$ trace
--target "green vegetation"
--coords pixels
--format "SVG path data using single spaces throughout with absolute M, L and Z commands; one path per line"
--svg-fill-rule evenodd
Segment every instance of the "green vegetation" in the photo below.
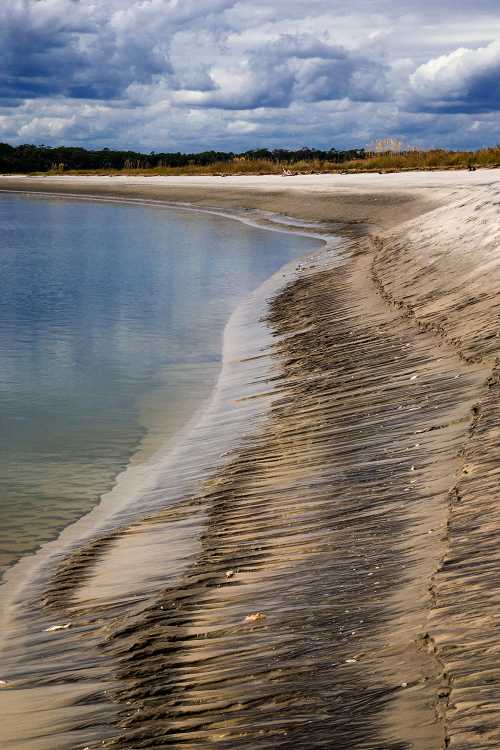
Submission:
M 296 150 L 277 149 L 273 150 L 263 149 L 248 151 L 240 154 L 211 151 L 192 154 L 172 153 L 155 153 L 145 154 L 129 151 L 114 151 L 107 149 L 91 151 L 82 148 L 23 145 L 16 147 L 0 143 L 0 173 L 91 174 L 205 175 L 216 174 L 232 175 L 241 174 L 281 174 L 286 170 L 292 173 L 323 173 L 343 171 L 392 171 L 466 168 L 470 165 L 481 167 L 500 167 L 500 146 L 473 151 L 455 151 L 441 150 L 419 151 L 415 150 L 399 153 L 372 154 L 361 148 L 341 151 L 334 149 L 324 150 L 304 148 Z
M 125 171 L 133 173 L 146 170 L 161 173 L 202 173 L 215 171 L 259 171 L 264 167 L 267 171 L 270 165 L 277 171 L 287 166 L 301 162 L 310 163 L 314 161 L 338 164 L 349 159 L 363 159 L 364 150 L 351 150 L 338 152 L 334 149 L 326 151 L 305 148 L 294 151 L 279 149 L 271 151 L 265 149 L 249 151 L 241 154 L 211 151 L 191 154 L 173 153 L 157 153 L 143 154 L 138 152 L 109 150 L 89 151 L 82 148 L 23 145 L 16 147 L 0 143 L 0 172 L 6 173 L 35 172 L 49 172 L 54 173 L 79 171 Z

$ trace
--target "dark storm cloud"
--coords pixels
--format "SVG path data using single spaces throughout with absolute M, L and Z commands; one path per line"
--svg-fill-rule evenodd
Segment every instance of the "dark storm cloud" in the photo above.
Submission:
M 123 0 L 111 0 L 98 4 L 68 0 L 12 0 L 0 8 L 0 97 L 18 99 L 56 95 L 79 98 L 106 99 L 119 97 L 131 83 L 143 83 L 153 80 L 155 75 L 169 74 L 169 44 L 173 35 L 181 26 L 221 11 L 233 4 L 227 0 L 184 0 L 178 3 L 171 0 L 149 0 L 138 2 Z
M 26 8 L 21 8 L 13 12 L 6 8 L 0 11 L 0 97 L 18 99 L 34 96 L 40 96 L 56 92 L 60 94 L 67 86 L 67 81 L 73 79 L 83 65 L 83 59 L 69 48 L 74 32 L 62 26 L 58 28 L 41 24 L 36 27 L 31 24 Z M 65 78 L 61 78 L 64 70 Z
M 60 95 L 68 97 L 102 99 L 113 98 L 119 95 L 131 80 L 145 81 L 168 66 L 155 46 L 150 47 L 129 38 L 125 47 L 116 31 L 98 12 L 94 14 L 75 1 L 55 2 L 40 0 L 36 2 L 13 2 L 0 10 L 0 98 L 21 99 Z
M 186 91 L 177 98 L 177 102 L 192 106 L 233 110 L 288 107 L 294 102 L 315 102 L 348 99 L 355 101 L 378 101 L 390 97 L 388 78 L 389 68 L 385 63 L 346 49 L 341 46 L 327 43 L 311 35 L 300 34 L 286 34 L 271 42 L 264 41 L 255 49 L 239 50 L 225 71 L 214 70 L 210 87 Z

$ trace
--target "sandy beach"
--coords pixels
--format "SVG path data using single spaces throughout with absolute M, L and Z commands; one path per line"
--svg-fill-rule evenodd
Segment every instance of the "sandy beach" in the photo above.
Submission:
M 500 747 L 499 527 L 500 427 L 500 171 L 277 177 L 0 177 L 0 190 L 175 204 L 224 212 L 262 225 L 342 238 L 334 253 L 329 245 L 285 274 L 281 286 L 269 299 L 264 316 L 271 343 L 253 356 L 273 358 L 272 377 L 258 371 L 256 395 L 263 403 L 259 429 L 207 473 L 200 492 L 115 534 L 109 533 L 58 561 L 40 597 L 40 610 L 52 623 L 72 623 L 57 641 L 79 660 L 89 643 L 98 655 L 93 695 L 81 699 L 87 707 L 104 704 L 96 737 L 75 746 L 67 735 L 23 747 L 206 748 L 364 748 L 374 750 L 480 750 Z M 111 555 L 133 535 L 155 528 L 167 546 L 194 514 L 197 540 L 171 585 L 159 585 L 138 605 L 91 606 L 89 594 Z M 22 714 L 22 683 L 2 689 L 12 725 Z M 98 674 L 113 675 L 104 698 Z M 49 684 L 61 686 L 56 669 Z

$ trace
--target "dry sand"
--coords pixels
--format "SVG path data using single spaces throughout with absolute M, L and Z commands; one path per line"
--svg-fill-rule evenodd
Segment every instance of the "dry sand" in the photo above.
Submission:
M 500 554 L 498 550 L 500 455 L 500 172 L 480 171 L 382 175 L 230 178 L 0 178 L 0 189 L 187 203 L 267 219 L 272 212 L 308 221 L 369 225 L 361 236 L 346 240 L 341 258 L 325 257 L 301 270 L 270 303 L 268 324 L 275 335 L 279 373 L 273 385 L 278 393 L 261 433 L 211 476 L 197 502 L 208 518 L 194 562 L 174 587 L 158 591 L 141 612 L 113 614 L 102 631 L 107 663 L 119 686 L 112 697 L 119 710 L 110 747 L 265 748 L 351 748 L 436 750 L 443 747 L 465 750 L 500 748 Z M 61 566 L 47 592 L 44 606 L 62 621 L 89 616 L 75 606 L 83 564 L 86 581 L 94 565 L 115 542 L 108 537 Z M 245 624 L 246 615 L 260 612 L 265 615 Z

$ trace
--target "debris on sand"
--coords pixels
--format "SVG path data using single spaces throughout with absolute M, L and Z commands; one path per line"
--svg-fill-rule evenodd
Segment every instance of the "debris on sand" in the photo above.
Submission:
M 233 570 L 227 570 L 225 574 L 226 578 L 229 579 L 235 576 L 235 571 Z
M 248 623 L 252 623 L 260 621 L 266 619 L 266 615 L 264 613 L 260 612 L 256 612 L 250 614 L 246 616 L 244 621 Z
M 2 680 L 0 680 L 0 689 L 4 688 L 8 686 L 8 683 L 6 681 Z
M 45 632 L 55 632 L 68 629 L 71 627 L 72 623 L 71 622 L 65 624 L 55 625 L 45 629 Z

